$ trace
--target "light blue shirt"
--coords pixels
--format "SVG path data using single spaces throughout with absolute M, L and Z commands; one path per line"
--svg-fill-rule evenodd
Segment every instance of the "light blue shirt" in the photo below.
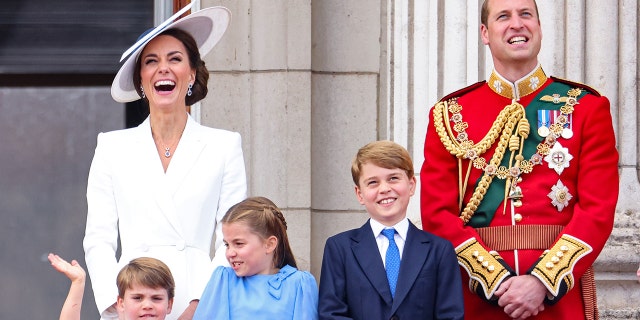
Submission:
M 278 273 L 271 275 L 256 275 L 245 277 L 238 277 L 232 268 L 221 266 L 215 269 L 200 300 L 193 318 L 195 320 L 221 319 L 240 320 L 270 320 L 274 319 L 283 320 L 318 320 L 317 310 L 318 300 L 318 289 L 315 279 L 309 272 L 301 271 L 286 264 Z

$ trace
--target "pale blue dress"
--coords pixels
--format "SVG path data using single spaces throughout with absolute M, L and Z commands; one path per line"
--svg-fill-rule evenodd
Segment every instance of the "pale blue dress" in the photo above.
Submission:
M 232 268 L 221 266 L 215 269 L 200 300 L 193 319 L 198 320 L 220 319 L 241 320 L 247 319 L 254 320 L 290 320 L 317 320 L 318 289 L 315 279 L 309 272 L 301 271 L 286 264 L 278 273 L 271 275 L 257 275 L 246 277 L 238 277 Z

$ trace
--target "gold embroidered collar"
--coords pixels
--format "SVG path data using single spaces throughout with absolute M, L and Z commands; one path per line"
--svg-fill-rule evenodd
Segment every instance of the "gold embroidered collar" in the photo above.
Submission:
M 513 83 L 507 80 L 499 74 L 494 69 L 489 78 L 488 82 L 489 86 L 493 91 L 502 96 L 516 101 L 520 98 L 532 93 L 538 89 L 546 82 L 548 78 L 539 64 L 532 72 Z

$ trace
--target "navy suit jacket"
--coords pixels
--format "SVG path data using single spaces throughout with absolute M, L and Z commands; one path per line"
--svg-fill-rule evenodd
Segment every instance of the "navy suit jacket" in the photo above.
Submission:
M 449 241 L 419 229 L 410 223 L 402 255 L 398 280 L 394 299 L 392 299 L 383 262 L 368 220 L 362 227 L 341 233 L 327 239 L 324 252 L 319 289 L 319 319 L 360 319 L 365 320 L 388 319 L 463 319 L 464 315 L 461 278 L 460 271 L 453 246 Z

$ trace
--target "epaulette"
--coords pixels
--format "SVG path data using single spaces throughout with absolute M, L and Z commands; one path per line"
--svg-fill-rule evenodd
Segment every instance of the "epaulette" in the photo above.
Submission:
M 563 83 L 571 86 L 572 87 L 577 87 L 585 90 L 594 95 L 598 97 L 602 96 L 601 95 L 597 90 L 585 84 L 564 79 L 552 76 L 550 77 L 555 81 Z
M 466 93 L 476 89 L 477 88 L 485 84 L 487 82 L 485 81 L 481 81 L 474 84 L 468 86 L 444 96 L 440 101 L 445 101 L 455 97 L 459 97 Z

